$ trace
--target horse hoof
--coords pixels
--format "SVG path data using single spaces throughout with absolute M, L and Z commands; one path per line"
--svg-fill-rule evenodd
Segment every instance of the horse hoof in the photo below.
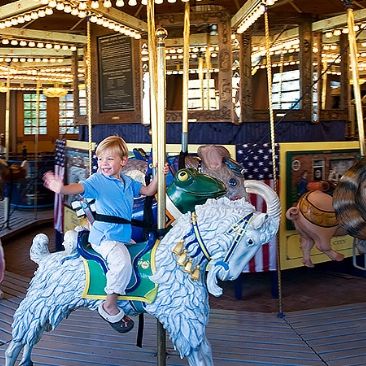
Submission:
M 19 363 L 19 366 L 34 366 L 33 362 L 30 360 L 27 361 Z

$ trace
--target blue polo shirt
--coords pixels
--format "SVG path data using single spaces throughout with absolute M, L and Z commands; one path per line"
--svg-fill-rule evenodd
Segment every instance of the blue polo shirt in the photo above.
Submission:
M 131 220 L 133 207 L 133 203 L 134 197 L 139 197 L 142 184 L 123 174 L 120 176 L 124 179 L 120 180 L 116 178 L 107 176 L 97 172 L 84 181 L 80 181 L 84 188 L 83 197 L 95 199 L 96 212 L 100 214 L 115 216 Z M 92 226 L 89 237 L 89 242 L 95 245 L 100 245 L 101 240 L 113 240 L 123 242 L 130 242 L 132 233 L 131 224 L 116 224 L 99 221 L 95 221 Z

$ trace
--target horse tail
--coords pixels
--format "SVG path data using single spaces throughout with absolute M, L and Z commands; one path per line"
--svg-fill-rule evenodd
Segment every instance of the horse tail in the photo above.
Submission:
M 366 239 L 366 199 L 365 195 L 366 181 L 366 159 L 364 158 L 355 163 L 342 177 L 337 185 L 333 195 L 333 205 L 339 225 L 351 236 L 361 239 Z

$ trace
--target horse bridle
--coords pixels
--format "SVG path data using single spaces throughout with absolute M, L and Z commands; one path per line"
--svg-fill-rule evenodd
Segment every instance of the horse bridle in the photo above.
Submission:
M 232 225 L 230 229 L 227 232 L 227 234 L 231 234 L 232 232 L 236 232 L 234 239 L 227 253 L 223 262 L 227 262 L 230 257 L 233 253 L 246 231 L 248 224 L 253 216 L 253 211 Z M 211 256 L 203 240 L 198 227 L 197 222 L 197 216 L 195 212 L 191 212 L 191 217 L 193 230 L 195 234 L 196 240 L 198 242 L 199 246 L 207 260 L 211 260 Z M 250 244 L 253 245 L 254 243 Z

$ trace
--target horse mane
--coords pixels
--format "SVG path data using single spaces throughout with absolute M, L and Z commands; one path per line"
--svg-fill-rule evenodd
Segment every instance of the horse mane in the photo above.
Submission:
M 174 230 L 170 230 L 161 241 L 156 252 L 156 260 L 159 264 L 157 271 L 151 278 L 159 285 L 159 294 L 153 303 L 146 306 L 147 311 L 155 313 L 158 317 L 174 342 L 179 342 L 180 357 L 189 356 L 191 349 L 197 348 L 205 332 L 205 328 L 209 311 L 208 296 L 205 282 L 204 267 L 202 267 L 202 281 L 194 281 L 177 263 L 177 257 L 172 251 L 175 245 L 185 237 L 185 244 L 193 241 L 195 235 L 192 231 L 191 216 L 189 212 L 178 218 L 174 226 Z M 224 256 L 230 243 L 223 233 L 240 218 L 253 211 L 254 207 L 243 199 L 232 201 L 224 197 L 216 200 L 210 198 L 205 204 L 196 206 L 197 222 L 204 242 L 209 243 L 208 249 L 211 255 L 217 258 Z M 202 256 L 198 256 L 193 259 L 193 265 L 197 265 Z M 187 312 L 187 303 L 191 304 L 192 312 Z M 167 320 L 176 313 L 174 323 Z
M 342 177 L 338 183 L 333 195 L 333 205 L 339 225 L 351 236 L 361 239 L 366 239 L 366 193 L 365 189 L 366 181 L 366 159 L 364 158 L 357 161 Z

